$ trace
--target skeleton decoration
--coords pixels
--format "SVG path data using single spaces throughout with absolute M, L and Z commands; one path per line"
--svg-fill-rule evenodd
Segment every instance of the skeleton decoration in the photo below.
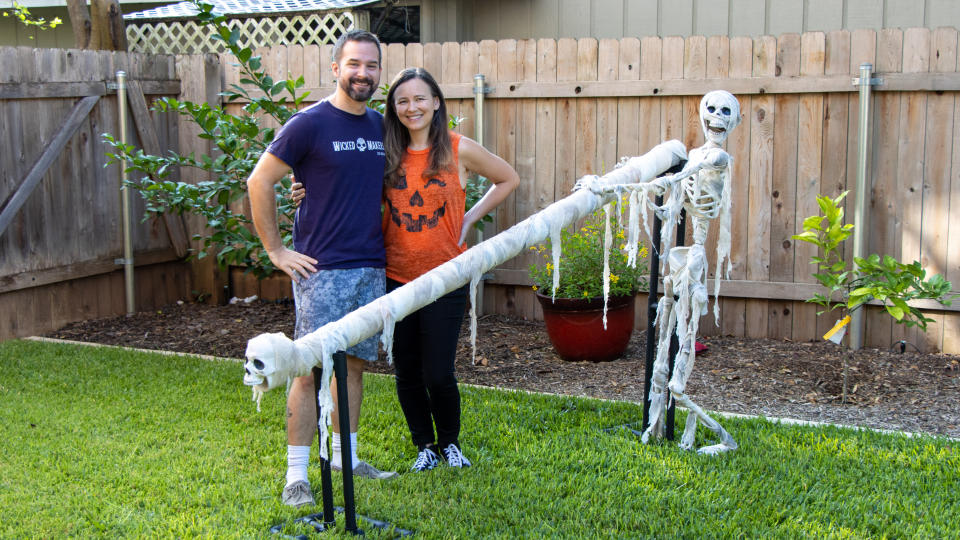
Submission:
M 581 189 L 492 238 L 483 242 L 399 288 L 295 341 L 281 334 L 264 334 L 249 340 L 246 355 L 244 384 L 253 387 L 254 399 L 259 403 L 262 393 L 290 381 L 295 377 L 307 375 L 314 365 L 322 365 L 323 376 L 318 398 L 321 409 L 319 420 L 321 456 L 326 458 L 326 437 L 333 406 L 330 390 L 333 354 L 349 347 L 382 331 L 382 342 L 390 353 L 394 323 L 448 293 L 469 282 L 471 299 L 475 298 L 477 284 L 484 273 L 549 237 L 554 247 L 554 282 L 559 281 L 560 231 L 575 221 L 585 217 L 616 196 L 623 190 L 606 187 L 644 185 L 687 156 L 683 143 L 675 140 L 661 143 L 645 155 L 626 160 L 612 172 L 602 177 L 593 176 L 582 179 L 579 185 L 590 185 L 592 189 Z M 476 314 L 471 310 L 471 340 L 476 341 Z M 604 280 L 610 279 L 606 270 Z
M 737 444 L 726 430 L 710 417 L 685 394 L 685 387 L 694 365 L 699 316 L 707 314 L 708 294 L 706 285 L 707 261 L 705 246 L 710 221 L 718 218 L 720 227 L 717 251 L 714 316 L 719 323 L 719 311 L 716 300 L 721 276 L 729 274 L 730 230 L 730 191 L 732 158 L 721 146 L 729 134 L 740 122 L 740 105 L 733 95 L 725 91 L 713 91 L 703 97 L 699 109 L 706 144 L 690 151 L 688 161 L 680 172 L 642 184 L 628 185 L 582 185 L 595 192 L 630 192 L 629 246 L 637 246 L 639 210 L 647 210 L 638 203 L 641 195 L 662 220 L 661 234 L 664 269 L 664 294 L 658 305 L 656 319 L 659 335 L 650 396 L 650 423 L 641 437 L 645 444 L 651 436 L 659 438 L 664 434 L 665 410 L 670 396 L 689 411 L 680 448 L 693 449 L 698 420 L 721 438 L 719 443 L 698 449 L 700 453 L 713 454 L 736 449 Z M 684 207 L 693 225 L 693 242 L 691 246 L 673 247 L 674 233 Z M 680 347 L 675 360 L 674 372 L 668 383 L 670 339 L 674 331 L 678 337 Z M 647 197 L 648 193 L 659 195 L 668 192 L 663 206 L 657 206 Z M 649 224 L 644 216 L 644 222 L 649 236 Z

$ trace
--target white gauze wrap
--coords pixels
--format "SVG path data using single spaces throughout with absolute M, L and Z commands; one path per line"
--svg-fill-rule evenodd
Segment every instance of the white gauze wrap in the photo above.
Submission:
M 638 250 L 639 234 L 639 214 L 641 205 L 638 192 L 632 191 L 629 196 L 628 215 L 627 250 L 627 263 L 631 268 L 636 268 Z M 641 208 L 646 208 L 645 203 Z
M 505 231 L 469 249 L 465 252 L 391 292 L 293 342 L 285 337 L 281 340 L 258 336 L 248 342 L 247 365 L 272 357 L 276 375 L 248 371 L 243 382 L 264 392 L 296 376 L 306 375 L 314 365 L 322 364 L 322 382 L 318 399 L 321 409 L 319 420 L 321 453 L 325 455 L 327 431 L 333 406 L 330 390 L 330 379 L 332 375 L 332 356 L 337 351 L 342 351 L 384 330 L 386 320 L 398 321 L 442 296 L 468 283 L 474 288 L 479 276 L 547 238 L 553 229 L 559 230 L 588 215 L 615 196 L 611 193 L 600 195 L 584 188 L 551 205 Z M 600 178 L 601 185 L 647 182 L 686 157 L 685 147 L 679 140 L 663 142 L 644 155 L 630 159 L 623 166 Z
M 553 268 L 552 273 L 552 296 L 551 300 L 555 302 L 556 295 L 560 280 L 560 262 L 562 251 L 562 236 L 561 231 L 563 227 L 558 223 L 553 223 L 550 228 L 551 251 Z
M 476 366 L 476 344 L 477 326 L 476 299 L 479 281 L 482 277 L 482 273 L 478 271 L 471 277 L 469 285 L 470 311 L 470 333 L 472 364 Z
M 729 156 L 726 171 L 726 176 L 723 187 L 720 207 L 717 250 L 717 258 L 715 270 L 714 297 L 714 307 L 715 323 L 719 328 L 719 292 L 721 279 L 728 279 L 732 264 L 729 258 L 731 247 L 731 226 L 732 216 L 731 207 L 732 203 L 731 184 L 733 165 L 733 158 Z
M 608 300 L 610 289 L 610 271 L 609 260 L 612 243 L 612 234 L 610 222 L 610 203 L 604 206 L 605 223 L 604 240 L 602 281 L 603 283 L 603 295 L 604 299 L 602 320 L 604 330 L 607 330 L 607 320 Z M 619 194 L 616 199 L 619 200 Z

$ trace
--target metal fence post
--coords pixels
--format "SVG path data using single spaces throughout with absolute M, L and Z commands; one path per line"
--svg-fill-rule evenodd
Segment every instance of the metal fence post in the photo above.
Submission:
M 869 147 L 869 123 L 871 88 L 872 84 L 880 84 L 880 80 L 872 78 L 872 64 L 866 63 L 860 65 L 860 77 L 852 82 L 859 87 L 859 109 L 858 148 L 856 178 L 856 192 L 857 196 L 854 211 L 853 257 L 863 257 L 865 250 L 864 245 L 868 228 L 867 201 L 868 197 L 867 186 L 867 166 Z M 865 309 L 856 309 L 851 314 L 850 340 L 849 345 L 852 350 L 857 350 L 861 348 L 863 341 Z
M 474 84 L 473 91 L 475 98 L 475 140 L 483 147 L 484 113 L 484 96 L 487 91 L 485 82 L 485 78 L 483 74 L 476 74 L 474 77 Z M 484 282 L 481 278 L 477 285 L 476 294 L 472 301 L 475 302 L 474 312 L 482 316 L 484 288 Z M 477 245 L 483 241 L 483 232 L 479 229 L 475 229 Z
M 131 317 L 135 312 L 134 259 L 132 241 L 132 228 L 130 218 L 130 191 L 126 184 L 128 179 L 126 160 L 120 163 L 121 173 L 121 184 L 120 188 L 122 209 L 123 251 L 123 258 L 119 262 L 123 264 L 125 281 L 126 314 Z M 116 71 L 117 84 L 118 110 L 121 142 L 125 145 L 129 144 L 126 85 L 126 75 L 124 71 Z

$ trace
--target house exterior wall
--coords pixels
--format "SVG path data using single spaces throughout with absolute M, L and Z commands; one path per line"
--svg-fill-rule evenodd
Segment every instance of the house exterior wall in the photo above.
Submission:
M 815 31 L 921 27 L 934 28 L 945 26 L 960 28 L 960 1 L 956 0 L 418 0 L 421 7 L 421 42 L 468 41 L 532 38 L 576 38 L 587 37 L 620 39 L 624 37 L 713 35 L 744 36 L 777 35 Z
M 74 44 L 74 37 L 66 7 L 39 7 L 35 8 L 29 7 L 31 14 L 37 18 L 42 17 L 48 21 L 52 20 L 56 17 L 60 17 L 63 22 L 55 28 L 46 30 L 39 30 L 34 27 L 27 27 L 18 20 L 12 17 L 0 17 L 0 46 L 19 46 L 61 48 L 72 48 Z
M 34 6 L 29 2 L 19 2 L 26 5 L 34 17 L 50 21 L 59 16 L 63 23 L 53 29 L 41 30 L 23 25 L 13 17 L 0 17 L 0 46 L 20 46 L 50 48 L 74 48 L 75 42 L 72 27 L 66 5 L 51 7 Z M 121 2 L 121 8 L 125 14 L 157 7 L 158 2 L 142 3 L 131 3 Z

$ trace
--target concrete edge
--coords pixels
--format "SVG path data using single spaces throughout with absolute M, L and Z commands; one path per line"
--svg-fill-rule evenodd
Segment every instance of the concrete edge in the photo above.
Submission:
M 115 349 L 141 353 L 151 353 L 169 356 L 190 357 L 213 361 L 243 362 L 243 359 L 239 359 L 226 357 L 221 357 L 191 353 L 184 353 L 172 351 L 148 349 L 102 344 L 36 336 L 21 338 L 26 341 L 30 341 L 83 346 Z
M 772 417 L 720 411 L 705 411 L 711 414 L 726 418 L 732 418 L 750 420 L 763 420 L 777 424 L 811 427 L 831 427 L 854 431 L 870 431 L 884 434 L 897 435 L 908 438 L 921 437 L 928 437 L 956 441 L 960 441 L 960 438 L 955 438 L 942 435 L 924 432 L 912 432 L 843 424 L 805 420 L 790 418 Z M 642 403 L 625 400 L 614 400 L 606 398 L 583 396 L 574 396 L 549 392 L 534 391 L 523 389 L 492 387 L 460 382 L 460 386 L 464 386 L 482 389 L 493 389 L 503 391 L 557 397 L 577 397 L 611 403 L 627 403 L 642 407 Z M 677 408 L 686 409 L 678 405 Z

